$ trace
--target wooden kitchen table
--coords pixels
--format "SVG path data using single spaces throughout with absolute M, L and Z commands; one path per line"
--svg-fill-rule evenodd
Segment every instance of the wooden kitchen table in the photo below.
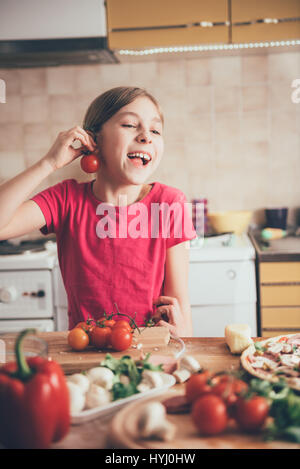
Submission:
M 225 342 L 224 338 L 184 338 L 185 353 L 193 356 L 197 358 L 202 367 L 216 373 L 223 370 L 232 371 L 240 369 L 240 356 L 231 354 Z M 110 415 L 105 418 L 99 418 L 80 425 L 72 425 L 68 434 L 62 441 L 51 445 L 53 449 L 95 449 L 120 448 L 109 441 L 109 429 L 114 415 Z M 36 334 L 48 342 L 48 356 L 60 363 L 66 374 L 78 372 L 99 364 L 107 352 L 92 351 L 73 352 L 67 344 L 67 332 L 50 332 Z M 169 355 L 174 357 L 180 350 L 181 345 L 177 342 L 171 339 L 168 345 L 149 344 L 142 347 L 145 353 Z M 140 351 L 135 348 L 131 348 L 125 352 L 114 353 L 114 356 L 119 357 L 125 354 L 129 354 L 136 359 L 140 357 Z M 176 384 L 171 390 L 182 392 L 185 384 Z M 7 340 L 11 342 L 14 340 L 15 334 L 6 334 Z M 278 441 L 274 446 L 280 448 L 285 447 L 285 443 Z
M 184 338 L 186 350 L 186 354 L 189 354 L 197 358 L 202 367 L 215 372 L 223 370 L 237 370 L 240 366 L 240 357 L 231 354 L 225 342 L 224 338 Z M 110 416 L 105 419 L 97 419 L 88 423 L 76 426 L 72 426 L 70 431 L 64 440 L 51 446 L 54 448 L 111 448 L 110 444 L 108 432 L 111 420 L 114 416 Z M 146 352 L 173 355 L 179 350 L 179 344 L 171 339 L 169 345 L 157 347 L 153 346 L 143 349 Z M 140 352 L 136 350 L 130 350 L 130 355 L 139 358 Z M 179 390 L 184 386 L 177 384 L 173 387 Z M 51 343 L 49 340 L 49 354 L 51 357 Z M 118 353 L 117 356 L 128 354 L 128 350 L 124 353 Z

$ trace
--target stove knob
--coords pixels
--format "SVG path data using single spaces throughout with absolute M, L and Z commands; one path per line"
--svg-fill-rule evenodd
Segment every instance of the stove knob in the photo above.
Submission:
M 13 286 L 9 286 L 11 287 L 5 287 L 1 289 L 0 290 L 0 302 L 6 303 L 10 303 L 14 302 L 17 298 L 17 291 L 15 287 Z

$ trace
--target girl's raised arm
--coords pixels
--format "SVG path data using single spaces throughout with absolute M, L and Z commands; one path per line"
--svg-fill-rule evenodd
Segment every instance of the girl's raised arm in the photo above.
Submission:
M 44 216 L 41 210 L 34 201 L 26 200 L 44 179 L 56 170 L 65 166 L 82 154 L 82 148 L 74 149 L 71 145 L 76 138 L 81 141 L 82 145 L 90 151 L 95 151 L 95 144 L 91 136 L 84 130 L 80 127 L 75 127 L 65 132 L 60 132 L 57 138 L 47 154 L 39 161 L 29 168 L 15 177 L 0 186 L 0 240 L 12 238 L 24 235 L 40 228 L 45 225 L 45 221 Z

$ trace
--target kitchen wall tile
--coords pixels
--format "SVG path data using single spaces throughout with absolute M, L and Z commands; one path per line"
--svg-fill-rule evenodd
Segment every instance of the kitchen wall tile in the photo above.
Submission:
M 263 110 L 268 108 L 268 86 L 262 86 L 256 85 L 258 86 L 245 86 L 241 88 L 242 94 L 242 107 L 243 111 L 250 111 Z
M 18 123 L 2 123 L 0 126 L 0 151 L 22 151 L 23 147 L 23 140 L 24 130 L 22 124 Z
M 133 63 L 129 64 L 129 82 L 127 77 L 126 82 L 127 83 L 130 83 L 133 86 L 144 88 L 148 91 L 157 85 L 158 78 L 157 73 L 158 75 L 157 68 L 157 62 L 145 62 L 141 68 L 140 63 Z
M 186 64 L 184 60 L 177 60 L 175 61 L 158 62 L 157 67 L 157 78 L 158 78 L 156 86 L 160 88 L 165 88 L 169 89 L 173 87 L 180 89 L 184 89 L 185 85 Z
M 103 79 L 102 78 L 100 65 L 85 65 L 83 66 L 78 66 L 74 67 L 75 78 L 75 94 L 84 94 L 89 96 L 93 99 L 104 91 L 105 91 L 105 87 L 102 83 Z
M 284 82 L 278 83 L 270 84 L 269 89 L 269 101 L 270 109 L 275 110 L 283 109 L 290 110 L 296 110 L 297 104 L 293 103 L 292 98 L 292 94 L 294 90 L 289 82 Z M 300 92 L 299 95 L 300 97 Z
M 23 123 L 35 123 L 46 122 L 49 117 L 49 108 L 48 104 L 49 100 L 47 95 L 34 95 L 32 96 L 24 96 L 22 99 L 22 112 L 21 114 Z
M 19 95 L 8 95 L 10 96 L 6 96 L 6 103 L 0 103 L 0 124 L 5 123 L 16 123 L 21 122 L 21 115 L 22 103 L 21 96 Z M 0 76 L 1 78 L 1 73 Z
M 13 176 L 24 167 L 28 167 L 44 156 L 56 139 L 59 132 L 81 124 L 83 117 L 90 103 L 101 93 L 114 86 L 129 85 L 144 87 L 158 99 L 165 116 L 165 154 L 160 166 L 150 179 L 160 181 L 183 190 L 188 200 L 205 195 L 209 200 L 209 210 L 250 208 L 256 210 L 255 219 L 259 219 L 266 205 L 279 204 L 282 200 L 294 207 L 300 206 L 300 134 L 300 104 L 291 103 L 292 78 L 300 78 L 300 52 L 244 56 L 225 56 L 152 61 L 109 65 L 100 64 L 26 69 L 0 69 L 0 77 L 6 81 L 8 102 L 0 105 L 0 178 Z M 39 190 L 71 177 L 80 181 L 93 179 L 93 175 L 88 176 L 80 169 L 80 158 L 52 174 L 41 183 Z M 15 156 L 10 175 L 5 174 L 7 163 Z
M 274 84 L 276 82 L 287 82 L 291 84 L 295 78 L 299 78 L 300 68 L 299 53 L 292 52 L 288 53 L 280 53 L 272 54 L 268 55 L 268 67 L 269 79 L 270 83 Z
M 110 65 L 100 66 L 100 75 L 99 77 L 100 93 L 114 87 L 121 86 L 132 86 L 132 79 L 130 71 L 131 71 L 130 64 L 108 64 Z
M 241 57 L 237 56 L 238 57 L 216 57 L 211 59 L 212 75 L 212 83 L 216 85 L 227 86 L 233 86 L 241 84 Z
M 186 109 L 189 116 L 211 113 L 213 112 L 213 86 L 198 86 L 192 85 L 187 87 L 186 91 L 185 102 Z
M 49 108 L 50 120 L 53 122 L 65 123 L 74 122 L 74 126 L 76 121 L 75 116 L 75 108 L 74 97 L 70 95 L 53 95 L 49 97 Z
M 18 95 L 20 94 L 21 84 L 21 79 L 20 74 L 18 69 L 0 69 L 0 79 L 4 80 L 5 81 L 6 89 L 6 96 L 14 95 Z
M 212 66 L 211 58 L 205 58 L 201 59 L 193 59 L 187 60 L 185 65 L 186 69 L 186 87 L 195 86 L 207 86 L 211 84 L 212 80 L 212 75 L 211 64 Z
M 232 112 L 239 112 L 241 104 L 241 91 L 240 87 L 236 86 L 214 86 L 213 89 L 213 104 L 215 113 Z
M 64 94 L 62 95 L 70 94 L 74 95 L 75 91 L 75 74 L 78 68 L 71 66 L 61 66 L 59 67 L 48 67 L 46 70 L 47 87 L 47 91 L 49 95 L 57 95 Z
M 284 141 L 286 142 L 293 138 L 299 131 L 299 127 L 297 127 L 297 116 L 295 111 L 290 111 L 283 110 L 279 111 L 271 111 L 271 141 L 277 140 Z
M 194 143 L 203 142 L 212 142 L 213 136 L 213 122 L 211 114 L 200 114 L 196 116 L 187 117 L 187 123 L 185 129 L 185 141 L 188 142 L 196 142 Z
M 269 158 L 269 148 L 270 146 L 268 141 L 262 141 L 260 142 L 248 142 L 247 145 L 242 144 L 242 151 L 241 156 L 244 167 L 251 171 L 251 170 L 261 174 L 265 174 L 268 172 L 270 163 Z
M 18 174 L 25 170 L 24 158 L 22 151 L 12 151 L 0 151 L 0 184 L 6 180 L 14 177 Z
M 46 72 L 46 68 L 34 68 L 30 69 L 20 69 L 19 72 L 20 75 L 21 93 L 23 96 L 28 95 L 38 95 L 47 94 L 47 85 Z
M 246 112 L 243 112 L 241 118 L 241 137 L 244 142 L 254 142 L 265 141 L 269 139 L 270 132 L 269 129 L 269 113 L 266 111 L 250 111 Z
M 239 141 L 240 139 L 240 115 L 237 113 L 227 113 L 219 113 L 215 115 L 214 126 L 214 134 L 215 140 L 219 142 L 224 141 L 224 142 Z
M 46 148 L 50 148 L 51 139 L 49 133 L 49 126 L 46 124 L 24 124 L 23 128 L 24 130 L 24 150 L 42 150 Z
M 241 58 L 241 67 L 242 73 L 241 80 L 243 85 L 248 85 L 246 84 L 252 85 L 258 83 L 263 83 L 268 82 L 268 55 L 260 55 L 258 56 L 245 56 Z

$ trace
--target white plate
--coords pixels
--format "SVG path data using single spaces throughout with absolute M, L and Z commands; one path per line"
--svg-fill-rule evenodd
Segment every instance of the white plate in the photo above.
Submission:
M 159 387 L 140 393 L 135 394 L 126 398 L 121 399 L 114 401 L 109 404 L 105 406 L 98 407 L 81 411 L 80 413 L 71 415 L 71 424 L 76 425 L 81 424 L 99 417 L 103 417 L 114 413 L 124 406 L 134 401 L 142 398 L 146 398 L 161 394 L 176 383 L 176 380 L 174 376 L 161 372 L 161 375 L 163 379 L 163 385 Z

